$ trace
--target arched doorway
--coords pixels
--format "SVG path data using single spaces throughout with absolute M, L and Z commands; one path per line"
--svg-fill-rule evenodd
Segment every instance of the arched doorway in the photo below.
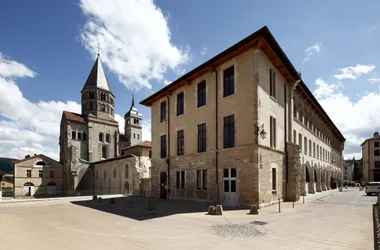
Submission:
M 124 184 L 124 193 L 128 194 L 130 192 L 129 187 L 129 183 L 127 180 Z
M 24 184 L 24 196 L 33 196 L 34 194 L 34 184 L 30 182 L 28 182 Z
M 54 182 L 50 182 L 49 184 L 48 182 L 47 189 L 47 194 L 50 195 L 55 195 L 56 193 L 56 184 Z

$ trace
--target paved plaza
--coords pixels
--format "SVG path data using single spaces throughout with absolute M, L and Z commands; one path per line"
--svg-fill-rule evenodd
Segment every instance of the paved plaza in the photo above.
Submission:
M 292 203 L 283 203 L 279 214 L 277 205 L 259 209 L 260 215 L 247 215 L 247 210 L 226 210 L 223 216 L 206 216 L 207 205 L 181 201 L 169 201 L 130 197 L 116 197 L 115 204 L 111 204 L 108 196 L 101 201 L 93 201 L 88 198 L 70 198 L 31 202 L 3 203 L 0 206 L 0 231 L 1 249 L 169 249 L 373 249 L 372 204 L 376 202 L 377 196 L 368 197 L 356 188 L 349 188 L 340 193 L 336 190 L 305 196 L 305 204 L 301 201 L 295 203 L 294 208 Z M 146 212 L 147 207 L 153 203 L 155 210 Z

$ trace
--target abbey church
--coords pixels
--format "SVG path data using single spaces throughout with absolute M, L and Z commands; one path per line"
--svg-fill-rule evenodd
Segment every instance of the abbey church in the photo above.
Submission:
M 131 107 L 124 117 L 125 121 L 124 133 L 120 133 L 118 123 L 115 119 L 115 97 L 103 69 L 99 56 L 98 56 L 81 92 L 81 100 L 82 110 L 81 114 L 65 111 L 63 112 L 60 127 L 60 136 L 59 140 L 60 150 L 60 162 L 63 166 L 64 190 L 75 192 L 79 191 L 88 192 L 93 190 L 98 193 L 122 193 L 139 189 L 138 185 L 143 178 L 149 178 L 150 162 L 149 158 L 150 142 L 142 140 L 142 116 L 135 106 L 133 96 Z M 129 153 L 131 148 L 134 154 Z

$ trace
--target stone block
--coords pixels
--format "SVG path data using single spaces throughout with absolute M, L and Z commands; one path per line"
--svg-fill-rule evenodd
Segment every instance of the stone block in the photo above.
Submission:
M 215 215 L 222 215 L 223 213 L 223 209 L 222 205 L 217 205 L 215 208 Z
M 258 210 L 258 206 L 254 205 L 251 205 L 249 214 L 257 214 L 258 215 L 259 214 Z
M 215 215 L 215 209 L 216 211 L 215 206 L 209 206 L 208 209 L 208 215 Z

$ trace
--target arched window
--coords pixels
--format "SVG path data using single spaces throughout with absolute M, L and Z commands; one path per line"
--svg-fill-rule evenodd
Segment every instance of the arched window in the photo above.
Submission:
M 109 143 L 110 143 L 110 134 L 106 134 L 106 142 Z
M 139 139 L 139 134 L 137 134 L 137 139 Z
M 103 104 L 101 104 L 101 111 L 105 112 L 105 105 Z
M 72 139 L 76 139 L 76 131 L 72 131 Z
M 116 179 L 117 171 L 116 173 L 116 168 L 114 168 L 113 173 L 113 178 Z
M 103 142 L 104 138 L 103 140 L 103 133 L 99 133 L 99 142 Z
M 102 159 L 107 159 L 107 149 L 104 145 L 102 148 Z
M 81 140 L 82 136 L 81 132 L 78 132 L 78 140 Z
M 47 164 L 45 163 L 46 162 L 40 161 L 35 164 L 38 166 L 44 166 Z
M 129 166 L 127 163 L 125 166 L 125 178 L 128 178 L 129 174 Z

